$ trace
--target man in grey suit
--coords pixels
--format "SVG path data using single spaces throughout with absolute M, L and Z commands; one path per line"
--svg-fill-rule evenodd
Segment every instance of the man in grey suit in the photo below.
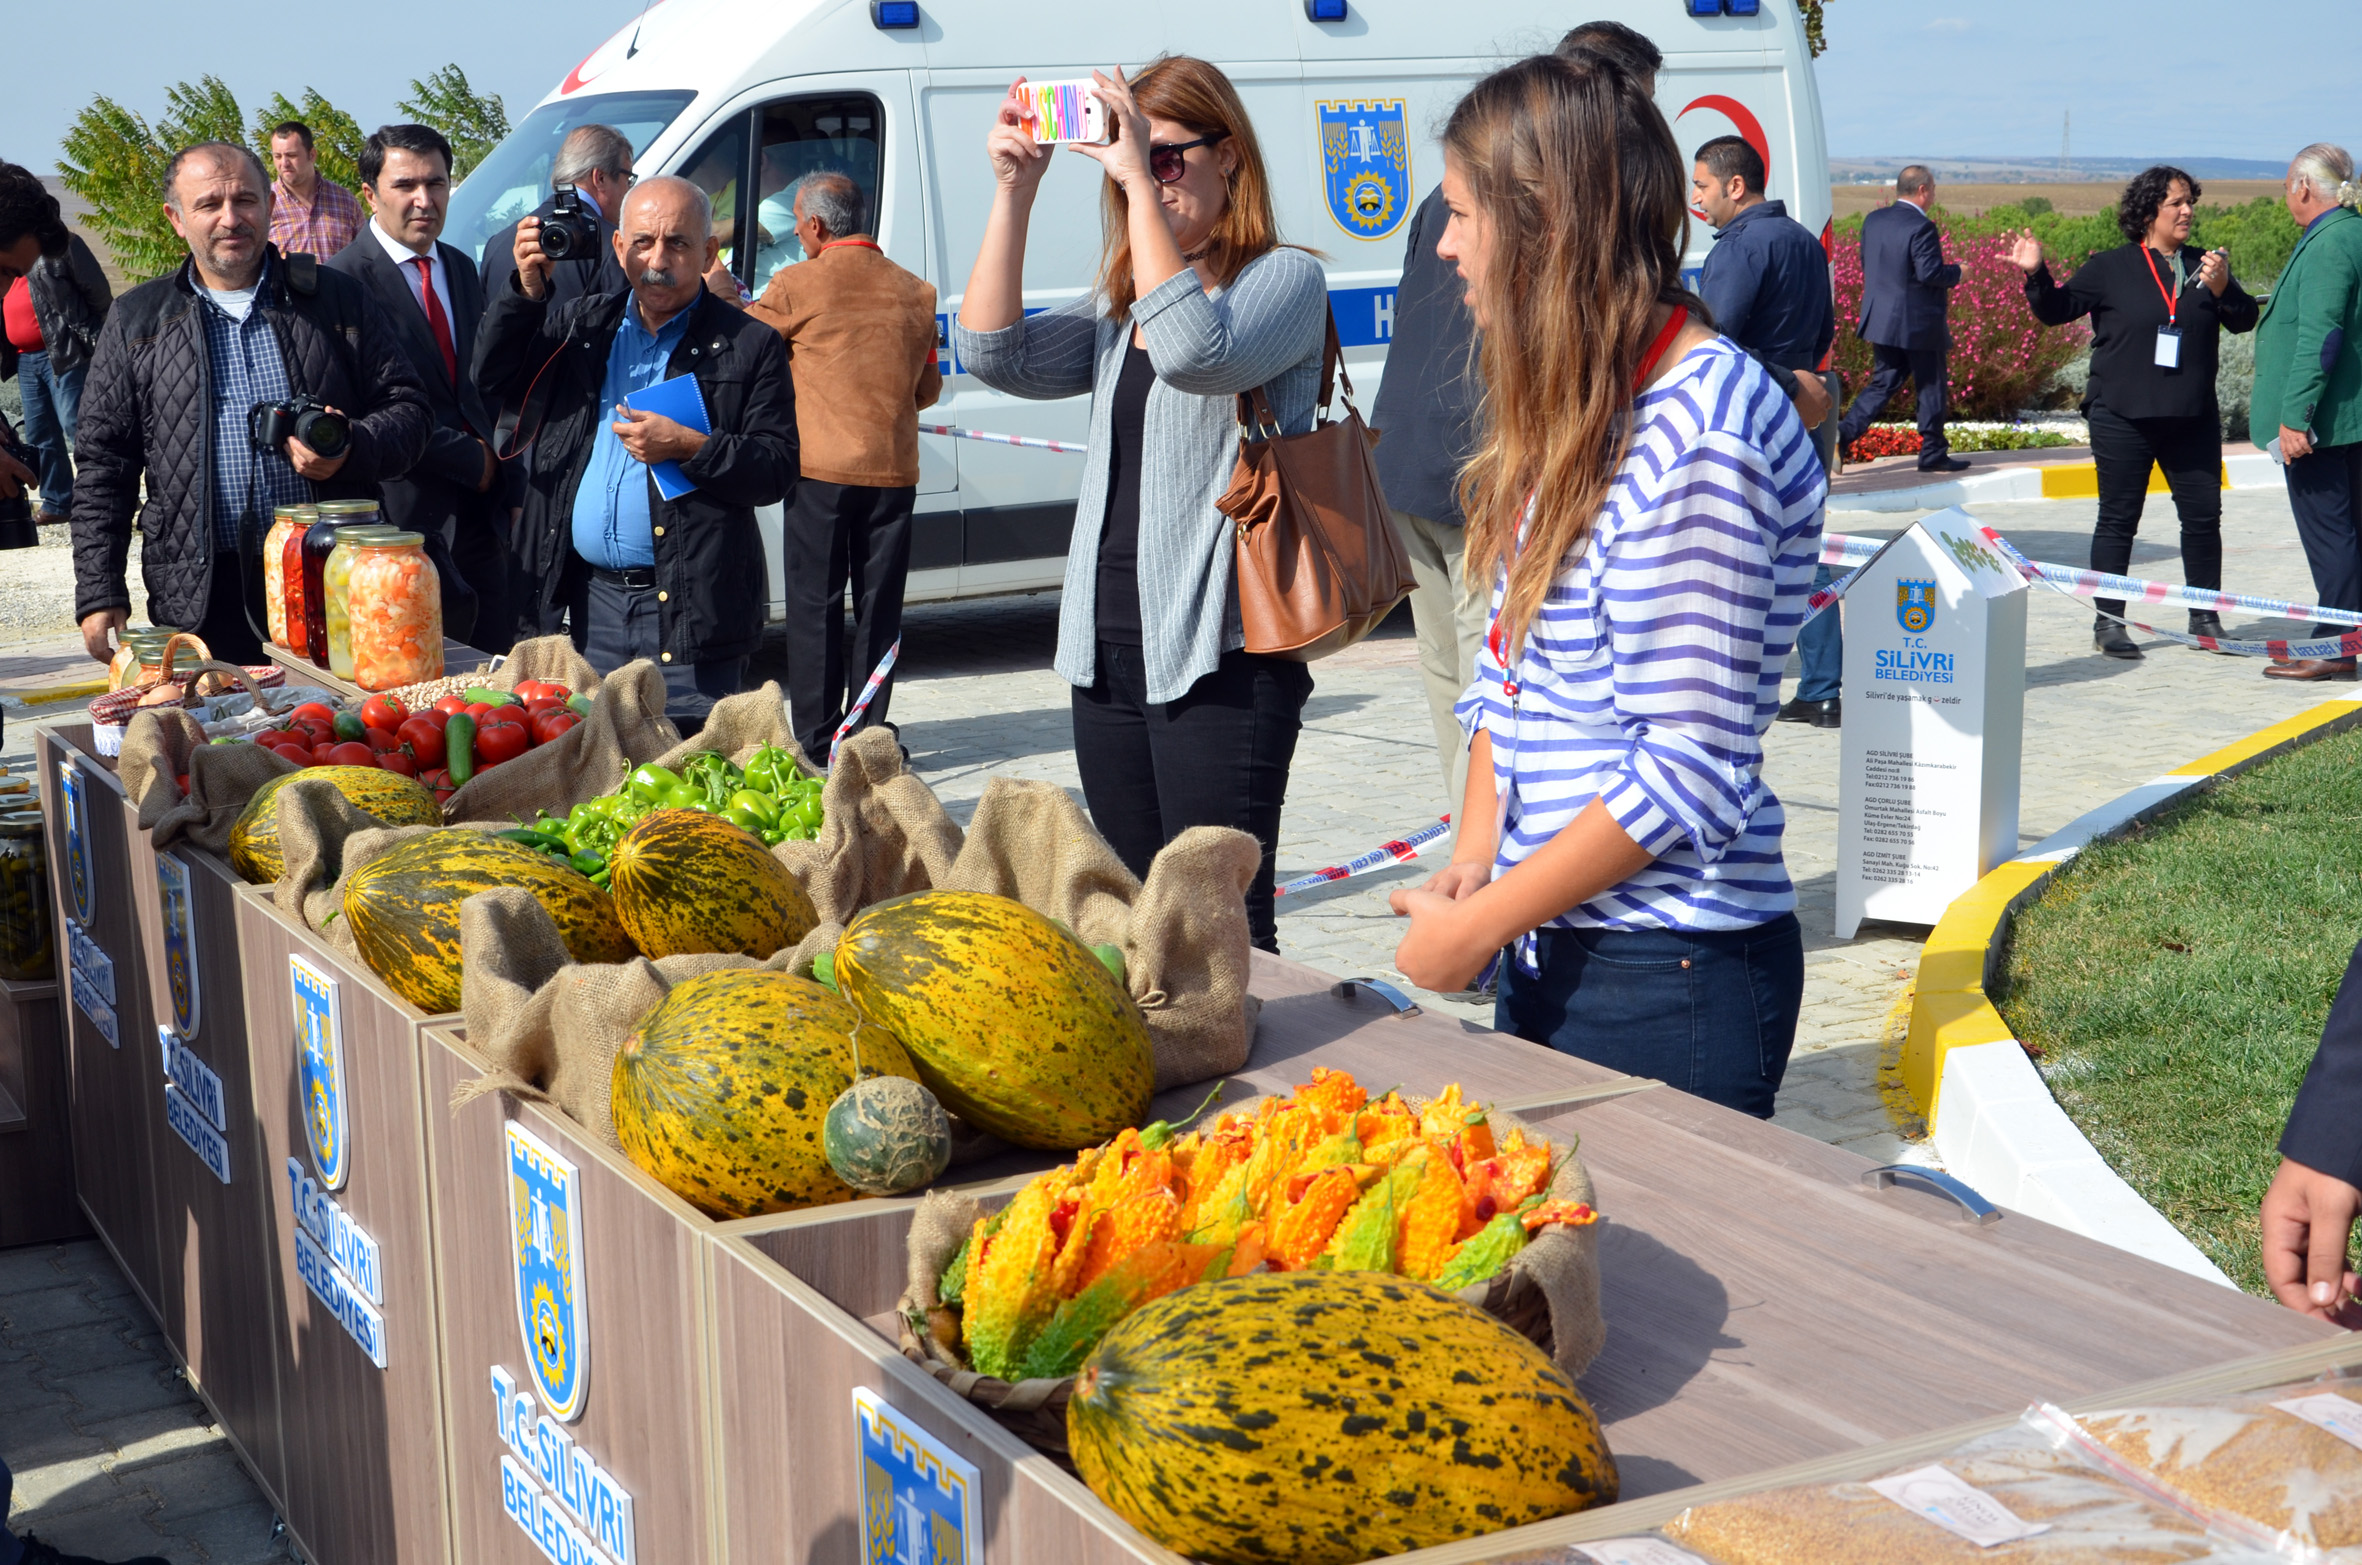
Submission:
M 1917 425 L 1921 438 L 1918 466 L 1922 471 L 1955 472 L 1969 465 L 1951 456 L 1944 430 L 1950 338 L 1947 320 L 1948 292 L 1961 280 L 1961 267 L 1943 260 L 1940 231 L 1926 213 L 1935 193 L 1935 177 L 1924 165 L 1909 165 L 1896 178 L 1897 201 L 1865 216 L 1861 239 L 1863 290 L 1857 334 L 1872 347 L 1874 369 L 1864 388 L 1840 422 L 1840 441 L 1850 450 L 1908 374 L 1917 388 Z
M 435 422 L 425 452 L 408 474 L 382 483 L 381 506 L 387 522 L 426 535 L 428 551 L 444 578 L 445 632 L 491 651 L 507 651 L 515 629 L 507 602 L 507 506 L 493 442 L 494 425 L 469 372 L 485 301 L 476 266 L 462 250 L 440 242 L 451 188 L 449 143 L 432 128 L 414 124 L 383 126 L 366 139 L 357 164 L 372 217 L 354 241 L 326 264 L 360 281 L 394 325 L 397 346 L 424 384 Z

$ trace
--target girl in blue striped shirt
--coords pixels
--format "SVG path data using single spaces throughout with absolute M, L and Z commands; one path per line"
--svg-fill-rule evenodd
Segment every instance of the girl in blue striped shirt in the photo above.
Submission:
M 1458 710 L 1472 747 L 1454 862 L 1419 889 L 1392 898 L 1411 923 L 1396 963 L 1414 981 L 1439 991 L 1465 988 L 1503 948 L 1496 1027 L 1768 1118 L 1793 1039 L 1804 979 L 1801 936 L 1781 849 L 1783 809 L 1761 779 L 1761 743 L 1810 590 L 1827 482 L 1807 427 L 1761 367 L 1711 329 L 1704 308 L 1678 281 L 1687 223 L 1681 160 L 1666 122 L 1632 78 L 1601 58 L 1542 56 L 1487 77 L 1456 109 L 1446 134 L 1444 258 L 1456 262 L 1481 333 L 1485 441 L 1462 478 L 1470 581 L 1492 578 L 1492 630 Z

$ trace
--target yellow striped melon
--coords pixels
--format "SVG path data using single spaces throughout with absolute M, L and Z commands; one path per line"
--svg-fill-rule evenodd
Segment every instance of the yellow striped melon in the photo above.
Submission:
M 355 807 L 387 826 L 442 825 L 442 813 L 431 792 L 416 780 L 369 766 L 324 766 L 290 772 L 268 779 L 252 796 L 232 826 L 228 847 L 232 867 L 248 883 L 269 884 L 277 882 L 286 870 L 276 810 L 278 796 L 288 784 L 301 780 L 318 780 L 332 786 Z

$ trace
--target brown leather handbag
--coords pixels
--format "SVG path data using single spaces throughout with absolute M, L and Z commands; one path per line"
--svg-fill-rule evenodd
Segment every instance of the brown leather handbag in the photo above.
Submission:
M 1261 387 L 1239 396 L 1240 451 L 1233 481 L 1216 506 L 1236 523 L 1237 584 L 1247 652 L 1309 662 L 1332 654 L 1367 636 L 1414 589 L 1414 579 L 1382 492 L 1370 450 L 1376 440 L 1354 407 L 1333 316 L 1328 325 L 1316 426 L 1304 435 L 1284 435 Z M 1344 417 L 1329 416 L 1331 397 L 1342 386 Z

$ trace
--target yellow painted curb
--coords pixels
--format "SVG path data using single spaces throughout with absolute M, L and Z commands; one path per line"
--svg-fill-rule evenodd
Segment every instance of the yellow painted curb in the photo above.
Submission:
M 2073 860 L 2073 854 L 2039 861 L 2012 859 L 1998 866 L 1948 906 L 1923 948 L 1900 1065 L 1904 1091 L 1933 1125 L 1946 1053 L 1953 1047 L 2009 1040 L 2014 1034 L 1985 994 L 1986 978 L 2016 911 L 2041 894 L 2051 877 Z M 2334 700 L 2316 706 L 2197 759 L 2165 775 L 2197 781 L 2234 775 L 2277 755 L 2362 722 L 2362 701 Z M 2092 841 L 2102 840 L 2145 816 L 2116 822 Z M 2186 791 L 2160 803 L 2161 809 L 2190 796 Z M 2103 806 L 2080 819 L 2109 812 L 2113 806 Z
M 29 707 L 88 700 L 107 693 L 109 686 L 107 679 L 103 678 L 66 685 L 34 687 L 23 691 L 0 691 L 0 695 L 12 696 Z
M 2083 462 L 2047 464 L 2040 467 L 2042 495 L 2046 499 L 2075 498 L 2096 498 L 2098 491 L 2095 463 Z M 2169 493 L 2168 486 L 2160 469 L 2152 465 L 2146 492 L 2154 494 Z M 2231 486 L 2230 475 L 2226 466 L 2222 472 L 2222 488 L 2228 490 Z

